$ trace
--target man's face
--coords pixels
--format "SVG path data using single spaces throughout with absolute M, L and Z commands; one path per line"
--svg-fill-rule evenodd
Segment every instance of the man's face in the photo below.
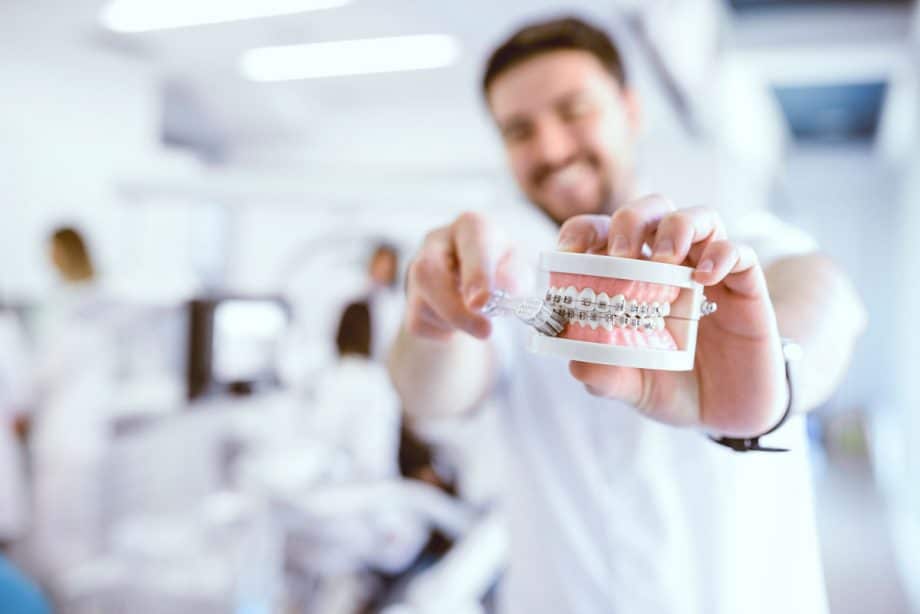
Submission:
M 592 54 L 577 50 L 561 50 L 539 55 L 507 70 L 493 81 L 488 92 L 488 102 L 501 133 L 514 176 L 525 194 L 559 224 L 572 216 L 585 213 L 611 212 L 631 191 L 633 156 L 632 151 L 638 124 L 637 106 L 632 95 L 620 88 L 616 81 Z
M 370 278 L 376 283 L 382 285 L 389 285 L 394 282 L 397 274 L 397 264 L 395 254 L 388 250 L 382 249 L 376 251 L 371 259 L 370 270 Z

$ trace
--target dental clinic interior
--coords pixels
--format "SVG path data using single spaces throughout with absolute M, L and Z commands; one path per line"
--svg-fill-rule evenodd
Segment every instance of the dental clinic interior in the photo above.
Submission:
M 1 0 L 0 5 L 0 614 L 575 614 L 920 613 L 920 329 L 915 324 L 920 294 L 920 11 L 913 0 L 428 0 Z

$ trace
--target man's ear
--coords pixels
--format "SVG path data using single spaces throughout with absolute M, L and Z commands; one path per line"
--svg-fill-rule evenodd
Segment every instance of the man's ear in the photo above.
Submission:
M 641 102 L 635 90 L 628 87 L 621 90 L 621 95 L 623 99 L 628 124 L 633 138 L 637 137 L 642 127 L 642 123 Z

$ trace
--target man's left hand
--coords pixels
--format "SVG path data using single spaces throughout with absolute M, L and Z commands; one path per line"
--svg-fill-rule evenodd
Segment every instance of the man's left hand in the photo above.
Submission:
M 594 395 L 626 401 L 650 418 L 673 425 L 701 427 L 720 435 L 750 437 L 767 431 L 781 419 L 787 399 L 783 359 L 779 333 L 764 274 L 752 249 L 729 241 L 720 216 L 712 209 L 700 207 L 677 210 L 669 200 L 659 196 L 648 196 L 621 207 L 611 216 L 583 215 L 570 218 L 559 230 L 559 248 L 566 251 L 594 253 L 641 259 L 643 245 L 651 246 L 653 261 L 694 267 L 693 279 L 705 286 L 707 298 L 718 304 L 718 311 L 699 322 L 694 370 L 685 373 L 610 366 L 574 361 L 570 362 L 570 372 Z

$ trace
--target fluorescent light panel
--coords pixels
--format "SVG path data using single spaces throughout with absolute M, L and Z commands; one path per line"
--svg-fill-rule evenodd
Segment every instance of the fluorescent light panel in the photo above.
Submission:
M 249 79 L 256 81 L 281 81 L 339 76 L 429 69 L 447 66 L 455 62 L 460 53 L 460 44 L 452 36 L 431 34 L 318 43 L 253 49 L 245 53 L 241 60 L 242 73 Z
M 341 7 L 351 0 L 142 0 L 112 0 L 105 7 L 100 16 L 102 24 L 113 31 L 131 33 L 245 20 Z

